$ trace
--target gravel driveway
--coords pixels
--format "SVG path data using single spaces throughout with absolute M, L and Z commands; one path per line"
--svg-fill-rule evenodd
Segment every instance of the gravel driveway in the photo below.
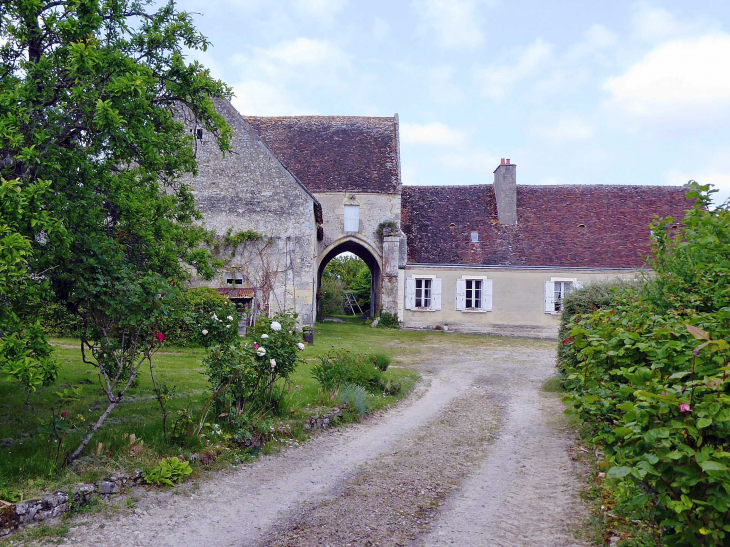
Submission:
M 541 391 L 542 383 L 553 374 L 555 344 L 535 341 L 474 337 L 469 343 L 455 345 L 448 334 L 423 352 L 429 356 L 406 365 L 418 367 L 425 380 L 413 395 L 388 412 L 358 425 L 324 432 L 303 445 L 173 491 L 147 493 L 131 515 L 87 516 L 71 529 L 66 543 L 76 545 L 158 546 L 409 546 L 584 546 L 574 535 L 586 513 L 579 497 L 581 468 L 569 457 L 571 437 L 564 424 L 559 396 Z

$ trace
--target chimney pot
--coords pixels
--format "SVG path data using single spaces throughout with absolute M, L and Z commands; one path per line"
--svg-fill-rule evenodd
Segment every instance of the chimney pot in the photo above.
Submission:
M 505 165 L 505 160 L 503 157 L 501 160 L 501 165 Z
M 510 165 L 510 159 L 506 159 L 506 165 Z

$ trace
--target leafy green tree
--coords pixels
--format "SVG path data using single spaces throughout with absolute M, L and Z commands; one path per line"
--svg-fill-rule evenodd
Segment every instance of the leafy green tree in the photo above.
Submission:
M 358 273 L 350 287 L 355 294 L 359 305 L 364 309 L 368 308 L 371 303 L 371 294 L 372 276 L 369 268 L 363 263 L 364 267 L 360 269 Z
M 323 279 L 337 279 L 341 280 L 346 288 L 351 288 L 354 281 L 358 274 L 363 268 L 367 269 L 366 264 L 359 257 L 348 255 L 339 255 L 332 259 L 326 267 L 323 273 Z
M 158 8 L 151 0 L 7 0 L 0 3 L 0 159 L 0 175 L 7 180 L 18 179 L 21 188 L 47 187 L 41 198 L 29 204 L 28 218 L 41 213 L 64 229 L 46 229 L 42 223 L 25 222 L 16 229 L 25 245 L 23 259 L 30 278 L 45 280 L 53 297 L 83 319 L 82 348 L 85 360 L 97 368 L 108 406 L 67 461 L 77 458 L 106 417 L 122 399 L 145 361 L 151 365 L 151 356 L 162 341 L 155 324 L 170 313 L 176 286 L 188 277 L 191 268 L 206 278 L 214 273 L 209 253 L 201 245 L 206 233 L 195 224 L 199 218 L 190 189 L 179 180 L 183 174 L 196 172 L 194 141 L 189 125 L 210 132 L 224 152 L 229 147 L 230 129 L 216 109 L 214 99 L 229 97 L 229 87 L 213 78 L 199 63 L 186 61 L 182 49 L 205 50 L 209 42 L 194 28 L 190 14 L 178 11 L 172 0 Z M 6 297 L 11 303 L 20 287 L 16 284 Z M 11 328 L 2 338 L 15 335 Z

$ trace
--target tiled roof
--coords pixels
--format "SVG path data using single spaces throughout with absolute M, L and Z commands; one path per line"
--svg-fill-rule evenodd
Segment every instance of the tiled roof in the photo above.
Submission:
M 230 299 L 249 299 L 254 298 L 255 292 L 255 288 L 217 288 L 216 291 L 220 294 Z
M 399 175 L 397 137 L 397 119 L 393 117 L 300 116 L 296 117 L 243 117 L 284 166 L 294 174 L 311 192 L 340 192 L 344 191 L 361 192 L 397 193 L 399 189 Z
M 681 187 L 653 186 L 531 186 L 517 186 L 517 225 L 502 225 L 498 223 L 494 190 L 491 185 L 473 186 L 404 186 L 402 194 L 402 225 L 408 239 L 408 263 L 435 264 L 625 268 L 641 267 L 649 253 L 650 232 L 649 225 L 655 216 L 670 216 L 680 221 L 691 204 L 684 196 L 687 190 Z M 479 235 L 479 243 L 471 243 L 471 234 L 475 230 Z

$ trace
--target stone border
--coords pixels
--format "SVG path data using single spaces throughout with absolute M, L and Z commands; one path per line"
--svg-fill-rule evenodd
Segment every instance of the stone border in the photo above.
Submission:
M 69 511 L 73 508 L 83 506 L 93 499 L 100 496 L 104 498 L 119 494 L 126 487 L 138 484 L 142 479 L 142 470 L 135 470 L 132 476 L 115 474 L 94 484 L 80 484 L 66 492 L 58 491 L 38 499 L 31 499 L 12 504 L 5 502 L 0 508 L 0 537 L 7 536 L 18 529 L 36 522 L 41 522 L 56 517 Z
M 0 500 L 0 537 L 4 537 L 25 526 L 57 517 L 68 512 L 73 508 L 85 505 L 91 500 L 100 496 L 103 500 L 110 496 L 120 494 L 125 487 L 134 486 L 142 482 L 142 470 L 135 470 L 133 475 L 113 474 L 95 484 L 80 484 L 67 491 L 57 491 L 38 499 L 25 500 L 17 503 L 10 503 Z M 347 408 L 347 402 L 329 409 L 324 414 L 320 414 L 321 409 L 316 409 L 315 414 L 311 416 L 305 421 L 304 429 L 310 431 L 327 429 L 343 416 L 343 409 Z M 196 461 L 202 459 L 194 454 L 189 460 Z

